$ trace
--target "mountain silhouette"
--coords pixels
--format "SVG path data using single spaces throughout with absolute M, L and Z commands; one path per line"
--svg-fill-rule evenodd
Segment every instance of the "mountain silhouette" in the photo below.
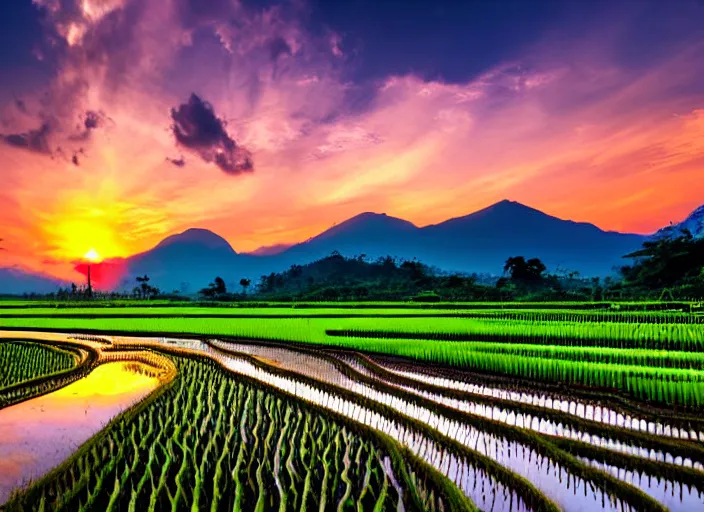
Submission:
M 279 254 L 276 259 L 288 260 L 300 264 L 316 260 L 330 255 L 333 251 L 337 251 L 346 256 L 357 256 L 363 254 L 372 259 L 390 254 L 399 255 L 412 251 L 420 230 L 417 226 L 405 220 L 382 214 L 366 212 L 346 220 L 313 237 L 302 243 L 295 245 Z
M 603 231 L 592 224 L 563 220 L 517 202 L 505 200 L 471 214 L 424 227 L 417 227 L 411 222 L 381 213 L 366 212 L 352 217 L 305 241 L 273 254 L 239 254 L 221 237 L 207 230 L 192 229 L 167 238 L 150 250 L 126 260 L 130 276 L 148 274 L 155 285 L 166 291 L 181 289 L 184 293 L 192 293 L 205 286 L 219 275 L 226 281 L 229 289 L 238 289 L 239 280 L 244 276 L 256 283 L 261 275 L 282 271 L 294 264 L 304 264 L 328 256 L 335 250 L 347 257 L 365 255 L 369 259 L 390 255 L 403 259 L 416 259 L 449 272 L 473 272 L 500 275 L 506 258 L 513 256 L 537 257 L 543 260 L 551 271 L 561 268 L 579 271 L 582 276 L 602 276 L 614 273 L 614 268 L 626 263 L 621 256 L 640 248 L 645 236 Z M 134 286 L 133 280 L 127 286 Z
M 290 248 L 294 244 L 285 244 L 275 244 L 267 246 L 261 246 L 254 250 L 247 253 L 246 254 L 258 256 L 269 256 L 278 254 Z
M 4 268 L 0 268 L 0 294 L 15 295 L 26 293 L 49 293 L 56 292 L 58 288 L 67 285 L 60 280 L 40 273 L 35 273 L 27 271 L 14 267 L 8 267 Z
M 419 246 L 417 258 L 442 268 L 494 273 L 499 272 L 504 261 L 510 256 L 538 257 L 553 271 L 557 268 L 579 271 L 583 276 L 599 276 L 613 273 L 613 267 L 625 264 L 621 259 L 632 248 L 640 248 L 645 236 L 603 231 L 592 224 L 560 219 L 514 201 L 504 200 L 474 213 L 422 228 L 423 245 Z
M 209 230 L 200 228 L 191 228 L 179 234 L 169 236 L 163 240 L 152 249 L 152 252 L 161 250 L 167 247 L 178 247 L 180 250 L 187 251 L 194 248 L 201 249 L 207 249 L 212 251 L 236 253 L 227 240 Z
M 186 294 L 194 293 L 208 285 L 217 276 L 222 276 L 229 287 L 235 287 L 241 277 L 236 272 L 238 259 L 242 258 L 224 238 L 206 229 L 192 228 L 181 233 L 167 237 L 150 250 L 131 256 L 125 260 L 127 275 L 124 279 L 120 288 L 129 290 L 135 286 L 134 276 L 148 275 L 153 285 L 168 293 L 175 291 Z
M 239 279 L 248 278 L 257 283 L 261 275 L 282 271 L 294 264 L 305 264 L 325 257 L 336 251 L 347 257 L 365 255 L 369 260 L 389 255 L 402 259 L 415 259 L 448 272 L 462 272 L 501 275 L 505 261 L 510 255 L 541 258 L 551 272 L 561 268 L 589 277 L 613 274 L 615 268 L 628 263 L 621 257 L 640 248 L 646 236 L 604 231 L 591 224 L 560 219 L 517 202 L 504 200 L 471 214 L 420 228 L 408 221 L 381 213 L 366 212 L 346 220 L 303 242 L 281 250 L 238 254 L 224 238 L 206 229 L 192 229 L 167 237 L 151 249 L 111 264 L 121 269 L 120 290 L 132 290 L 136 285 L 135 276 L 150 275 L 151 284 L 168 293 L 177 290 L 183 294 L 193 294 L 205 287 L 217 276 L 223 277 L 229 290 L 239 290 Z M 8 293 L 0 281 L 0 292 Z M 20 287 L 20 291 L 35 291 Z

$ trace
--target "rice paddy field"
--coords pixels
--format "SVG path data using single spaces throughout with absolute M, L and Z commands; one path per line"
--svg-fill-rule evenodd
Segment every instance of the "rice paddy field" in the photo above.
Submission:
M 84 304 L 64 304 L 0 301 L 0 509 L 11 511 L 38 510 L 343 511 L 422 510 L 543 511 L 704 511 L 704 318 L 700 303 L 447 303 L 193 304 L 132 302 Z

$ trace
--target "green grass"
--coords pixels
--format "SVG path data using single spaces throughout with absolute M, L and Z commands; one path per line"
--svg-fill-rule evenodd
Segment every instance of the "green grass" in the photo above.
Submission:
M 7 328 L 15 326 L 49 329 L 88 329 L 107 332 L 116 331 L 190 334 L 250 338 L 311 343 L 406 357 L 413 359 L 491 373 L 555 383 L 573 384 L 617 390 L 640 400 L 654 401 L 667 405 L 704 407 L 704 372 L 691 367 L 701 361 L 699 355 L 689 355 L 684 349 L 701 349 L 704 339 L 701 325 L 670 324 L 522 321 L 443 318 L 300 318 L 296 319 L 216 318 L 186 318 L 111 318 L 89 319 L 65 318 L 0 318 L 0 325 Z M 420 335 L 445 334 L 496 338 L 496 347 L 482 343 L 404 339 L 405 333 Z M 597 348 L 589 349 L 583 347 L 604 340 L 621 347 L 638 347 L 638 350 Z M 668 356 L 647 347 L 664 345 L 680 351 Z M 568 344 L 563 349 L 544 347 L 556 339 Z M 534 347 L 510 347 L 509 344 L 528 339 Z M 348 336 L 329 336 L 327 330 L 338 329 Z M 373 337 L 358 337 L 353 334 L 373 332 Z M 589 354 L 585 362 L 577 354 Z
M 684 312 L 656 311 L 582 310 L 558 309 L 476 309 L 457 307 L 453 308 L 433 309 L 402 307 L 339 307 L 287 307 L 272 305 L 265 307 L 223 307 L 144 305 L 143 301 L 139 306 L 125 307 L 121 306 L 85 307 L 81 306 L 0 308 L 0 316 L 5 318 L 22 317 L 169 317 L 177 316 L 184 317 L 208 316 L 213 317 L 290 317 L 294 318 L 307 317 L 375 317 L 431 317 L 436 318 L 457 317 L 493 320 L 532 322 L 545 321 L 550 322 L 589 323 L 658 324 L 664 325 L 675 324 L 704 324 L 704 316 Z
M 79 307 L 143 307 L 147 306 L 184 307 L 198 307 L 247 308 L 251 307 L 262 308 L 274 307 L 302 309 L 311 308 L 346 308 L 362 309 L 366 308 L 379 309 L 395 308 L 414 309 L 466 309 L 531 310 L 610 311 L 619 312 L 692 311 L 697 310 L 702 311 L 703 301 L 676 301 L 672 302 L 654 301 L 619 301 L 589 302 L 569 301 L 535 302 L 428 302 L 406 301 L 360 301 L 338 302 L 322 301 L 282 302 L 254 300 L 250 301 L 226 302 L 197 300 L 193 301 L 184 301 L 157 299 L 146 301 L 133 299 L 78 301 L 32 300 L 9 299 L 11 300 L 0 300 L 0 308 L 47 307 L 70 308 Z
M 165 307 L 161 306 L 143 307 L 112 307 L 40 308 L 0 309 L 0 317 L 29 316 L 61 317 L 82 316 L 104 316 L 102 317 L 175 315 L 185 317 L 209 315 L 234 316 L 283 316 L 292 317 L 323 316 L 374 316 L 378 315 L 393 316 L 433 315 L 441 313 L 420 309 L 396 309 L 392 308 L 374 309 L 334 308 L 286 308 L 276 307 L 254 308 L 216 307 Z M 463 314 L 462 310 L 443 310 L 441 314 Z
M 352 338 L 373 332 L 373 337 L 443 339 L 450 341 L 457 339 L 479 340 L 489 336 L 493 341 L 516 342 L 530 341 L 548 344 L 567 344 L 571 346 L 597 345 L 624 348 L 683 350 L 704 350 L 704 325 L 676 323 L 660 324 L 629 322 L 611 322 L 524 320 L 432 317 L 428 318 L 383 318 L 373 317 L 351 318 L 272 318 L 264 322 L 257 318 L 205 318 L 191 317 L 159 318 L 121 318 L 108 315 L 103 318 L 9 318 L 0 316 L 0 327 L 7 328 L 18 327 L 57 328 L 61 329 L 84 328 L 106 331 L 117 330 L 227 335 L 314 342 L 332 342 L 326 331 L 339 331 Z
M 618 390 L 634 398 L 670 405 L 704 407 L 704 325 L 694 315 L 656 311 L 574 311 L 541 309 L 519 310 L 475 310 L 477 317 L 417 317 L 434 313 L 428 309 L 337 308 L 229 307 L 212 308 L 204 307 L 23 308 L 0 311 L 0 326 L 9 329 L 14 327 L 48 329 L 187 334 L 298 342 L 338 347 L 404 357 L 476 371 L 555 383 Z M 461 312 L 466 315 L 469 310 L 437 310 L 438 314 Z M 207 318 L 202 315 L 223 315 L 216 318 Z M 297 315 L 278 319 L 275 315 Z M 395 317 L 372 316 L 391 314 Z

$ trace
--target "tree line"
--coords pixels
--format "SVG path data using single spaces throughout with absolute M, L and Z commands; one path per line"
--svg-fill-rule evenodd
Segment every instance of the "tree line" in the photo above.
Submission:
M 346 258 L 336 251 L 326 257 L 304 265 L 295 264 L 285 271 L 262 275 L 256 284 L 246 277 L 239 279 L 240 290 L 230 290 L 220 275 L 197 293 L 201 299 L 211 301 L 233 301 L 249 299 L 330 301 L 361 300 L 474 301 L 515 300 L 554 300 L 687 299 L 704 297 L 704 239 L 694 237 L 684 229 L 679 235 L 647 240 L 639 251 L 623 256 L 632 262 L 620 267 L 612 278 L 582 278 L 578 272 L 561 269 L 550 272 L 540 258 L 527 258 L 521 255 L 508 257 L 504 263 L 502 276 L 498 277 L 466 273 L 449 273 L 417 261 L 384 256 L 370 261 L 365 254 Z M 149 275 L 135 277 L 136 284 L 130 294 L 96 293 L 96 298 L 127 298 L 149 300 L 159 297 L 176 299 L 177 291 L 167 295 L 151 284 Z M 59 300 L 79 300 L 89 298 L 92 290 L 74 284 L 52 295 Z

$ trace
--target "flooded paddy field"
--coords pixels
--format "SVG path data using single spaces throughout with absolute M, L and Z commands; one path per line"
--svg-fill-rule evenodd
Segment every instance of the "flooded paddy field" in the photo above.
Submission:
M 429 510 L 540 511 L 644 510 L 704 511 L 704 372 L 700 367 L 701 323 L 663 315 L 638 323 L 644 314 L 576 315 L 524 311 L 467 313 L 462 319 L 407 314 L 376 319 L 359 312 L 334 318 L 308 314 L 283 318 L 198 316 L 199 310 L 172 318 L 112 309 L 102 317 L 95 307 L 87 318 L 64 309 L 60 318 L 0 317 L 0 346 L 33 347 L 31 355 L 16 355 L 16 347 L 5 360 L 44 361 L 36 364 L 14 362 L 14 367 L 36 367 L 36 377 L 23 370 L 10 386 L 22 397 L 0 409 L 0 492 L 8 510 L 55 509 L 114 510 L 224 508 L 232 510 L 298 510 L 302 507 L 343 510 Z M 479 341 L 452 341 L 450 331 Z M 52 351 L 39 356 L 36 347 Z
M 66 459 L 81 445 L 104 427 L 115 416 L 156 389 L 159 383 L 158 377 L 148 375 L 140 363 L 114 362 L 100 365 L 85 377 L 58 390 L 0 410 L 0 503 L 5 503 L 12 490 L 43 475 Z

